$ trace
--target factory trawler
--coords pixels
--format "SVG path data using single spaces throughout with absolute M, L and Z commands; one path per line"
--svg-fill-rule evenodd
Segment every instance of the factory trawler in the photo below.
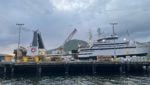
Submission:
M 122 40 L 120 40 L 118 35 L 116 34 L 114 30 L 114 25 L 117 23 L 112 23 L 113 27 L 113 34 L 109 36 L 99 37 L 96 42 L 92 43 L 90 47 L 88 48 L 81 48 L 79 49 L 79 53 L 78 58 L 81 59 L 90 59 L 90 58 L 94 59 L 98 56 L 106 56 L 117 57 L 136 56 L 145 56 L 147 55 L 149 51 L 149 47 L 144 45 L 145 44 L 142 44 L 138 42 L 132 40 L 128 40 L 125 38 Z

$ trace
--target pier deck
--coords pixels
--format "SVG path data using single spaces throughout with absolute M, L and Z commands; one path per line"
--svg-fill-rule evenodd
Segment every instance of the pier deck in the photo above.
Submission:
M 13 76 L 15 74 L 20 74 L 27 75 L 33 74 L 41 76 L 42 75 L 46 75 L 51 74 L 49 75 L 58 74 L 66 74 L 64 75 L 73 74 L 104 74 L 102 73 L 110 74 L 115 73 L 119 74 L 132 73 L 140 73 L 149 72 L 150 68 L 150 62 L 108 62 L 90 61 L 57 61 L 52 61 L 50 62 L 43 62 L 35 63 L 37 62 L 20 63 L 4 62 L 0 62 L 0 73 L 4 75 L 9 75 Z

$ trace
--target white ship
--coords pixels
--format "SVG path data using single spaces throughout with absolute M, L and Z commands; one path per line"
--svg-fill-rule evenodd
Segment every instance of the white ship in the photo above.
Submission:
M 125 39 L 121 41 L 120 41 L 118 36 L 117 35 L 114 31 L 114 25 L 116 24 L 113 24 L 113 34 L 109 36 L 102 37 L 98 39 L 97 40 L 96 42 L 92 43 L 92 45 L 88 48 L 81 48 L 79 49 L 79 53 L 78 58 L 96 58 L 98 56 L 106 56 L 119 57 L 134 56 L 146 56 L 149 52 L 149 46 L 147 46 L 138 42 L 130 40 Z

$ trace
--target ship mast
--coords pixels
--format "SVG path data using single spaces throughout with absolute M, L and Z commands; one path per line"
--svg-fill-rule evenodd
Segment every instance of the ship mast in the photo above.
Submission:
M 112 36 L 113 37 L 116 35 L 115 30 L 114 26 L 115 28 L 115 25 L 119 24 L 117 23 L 110 23 L 112 26 L 113 33 Z M 114 58 L 116 58 L 116 44 L 114 47 Z M 115 39 L 114 38 L 114 43 L 116 43 Z
M 91 30 L 89 30 L 89 42 L 90 48 L 92 45 L 92 38 L 93 38 Z
M 102 28 L 98 28 L 97 30 L 98 36 L 99 39 L 101 35 L 102 34 L 101 29 Z
M 115 27 L 115 25 L 119 24 L 117 23 L 109 23 L 112 25 L 113 35 L 113 36 L 116 35 L 114 27 Z

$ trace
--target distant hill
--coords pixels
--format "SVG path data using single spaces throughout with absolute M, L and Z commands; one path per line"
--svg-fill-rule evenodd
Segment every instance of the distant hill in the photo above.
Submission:
M 64 45 L 64 49 L 66 53 L 67 52 L 73 50 L 77 50 L 78 49 L 78 45 L 81 45 L 83 47 L 88 47 L 88 43 L 86 41 L 78 40 L 74 39 L 76 40 L 71 40 Z
M 87 42 L 82 40 L 73 39 L 73 40 L 68 41 L 64 46 L 64 51 L 67 53 L 72 50 L 77 50 L 78 49 L 78 45 L 82 46 L 83 47 L 88 47 L 89 46 Z M 52 50 L 48 50 L 47 53 L 53 53 L 51 52 L 57 50 L 55 49 L 50 49 Z

